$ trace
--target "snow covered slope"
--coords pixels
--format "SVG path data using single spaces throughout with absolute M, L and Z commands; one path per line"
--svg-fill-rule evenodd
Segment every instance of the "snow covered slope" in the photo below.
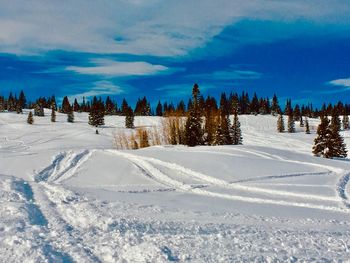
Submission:
M 156 146 L 134 151 L 118 151 L 113 147 L 113 134 L 124 127 L 124 117 L 106 116 L 106 125 L 100 129 L 99 136 L 87 123 L 87 113 L 75 114 L 76 123 L 66 123 L 66 115 L 58 114 L 56 123 L 51 123 L 49 115 L 35 118 L 35 125 L 27 125 L 26 113 L 20 116 L 14 113 L 0 113 L 0 261 L 21 262 L 160 262 L 177 261 L 181 262 L 284 261 L 347 261 L 350 257 L 350 209 L 349 190 L 350 164 L 348 160 L 329 160 L 313 157 L 310 152 L 315 134 L 307 135 L 299 128 L 295 134 L 280 134 L 275 131 L 277 119 L 272 116 L 240 116 L 245 145 L 212 147 Z M 136 126 L 156 127 L 162 121 L 157 117 L 135 117 Z M 311 129 L 316 129 L 318 120 L 310 120 Z M 345 142 L 350 146 L 349 133 L 344 131 Z

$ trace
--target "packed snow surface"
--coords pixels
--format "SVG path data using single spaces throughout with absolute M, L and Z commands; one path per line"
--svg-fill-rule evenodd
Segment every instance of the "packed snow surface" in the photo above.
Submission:
M 0 113 L 0 262 L 223 262 L 288 262 L 305 261 L 309 262 L 348 261 L 350 257 L 350 210 L 349 189 L 350 165 L 349 160 L 330 160 L 313 157 L 311 151 L 318 120 L 310 119 L 312 134 L 307 136 L 300 127 L 295 134 L 275 132 L 277 118 L 272 116 L 240 116 L 245 145 L 208 147 L 156 146 L 138 150 L 117 150 L 114 146 L 114 134 L 124 130 L 124 117 L 106 116 L 106 125 L 99 129 L 100 134 L 95 134 L 95 129 L 87 124 L 87 113 L 75 113 L 75 123 L 67 123 L 65 114 L 57 114 L 57 123 L 51 123 L 48 111 L 45 117 L 36 117 L 34 125 L 26 124 L 27 110 L 24 114 Z M 135 126 L 150 127 L 159 127 L 161 119 L 157 117 L 136 117 Z M 349 132 L 342 132 L 346 143 L 350 145 Z

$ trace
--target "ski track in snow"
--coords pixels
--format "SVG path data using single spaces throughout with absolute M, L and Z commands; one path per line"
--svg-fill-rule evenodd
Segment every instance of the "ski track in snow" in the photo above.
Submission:
M 34 180 L 37 182 L 44 181 L 59 183 L 72 177 L 80 166 L 89 159 L 93 152 L 92 150 L 85 150 L 79 153 L 71 151 L 61 153 L 54 157 L 52 163 L 34 176 Z
M 178 171 L 186 175 L 192 176 L 202 180 L 208 183 L 226 188 L 238 190 L 248 191 L 273 195 L 290 196 L 304 199 L 332 201 L 338 203 L 338 199 L 335 197 L 327 197 L 315 195 L 307 195 L 295 193 L 287 193 L 284 191 L 270 190 L 254 187 L 230 184 L 225 181 L 194 171 L 176 164 L 162 161 L 154 158 L 142 157 L 128 153 L 112 150 L 108 150 L 106 151 L 127 159 L 139 167 L 150 177 L 159 182 L 169 187 L 173 187 L 179 191 L 188 192 L 195 194 L 211 197 L 215 197 L 220 198 L 251 203 L 269 204 L 317 209 L 345 213 L 349 213 L 350 211 L 336 206 L 332 206 L 320 205 L 309 203 L 267 199 L 247 197 L 235 195 L 225 194 L 210 191 L 192 187 L 189 185 L 175 180 L 165 174 L 151 164 L 152 163 L 166 167 L 175 171 Z

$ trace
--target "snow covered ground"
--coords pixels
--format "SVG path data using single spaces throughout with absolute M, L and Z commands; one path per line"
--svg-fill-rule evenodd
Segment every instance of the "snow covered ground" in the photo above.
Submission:
M 298 128 L 296 134 L 276 133 L 276 118 L 272 116 L 240 116 L 245 145 L 212 147 L 157 146 L 135 151 L 117 151 L 113 145 L 113 133 L 124 126 L 124 117 L 106 117 L 106 124 L 96 136 L 94 128 L 87 125 L 87 114 L 75 114 L 76 123 L 66 123 L 66 115 L 58 114 L 56 123 L 51 123 L 49 114 L 45 117 L 36 117 L 34 126 L 28 125 L 26 112 L 22 116 L 14 113 L 0 113 L 0 255 L 2 262 L 185 262 L 233 262 L 237 261 L 256 262 L 278 261 L 283 262 L 305 261 L 309 262 L 348 261 L 350 257 L 350 209 L 349 190 L 350 160 L 329 160 L 313 157 L 311 151 L 315 134 L 307 135 Z M 136 117 L 135 126 L 155 126 L 161 124 L 158 117 Z M 349 132 L 344 132 L 345 142 L 350 146 Z M 310 120 L 311 128 L 316 129 L 318 120 Z

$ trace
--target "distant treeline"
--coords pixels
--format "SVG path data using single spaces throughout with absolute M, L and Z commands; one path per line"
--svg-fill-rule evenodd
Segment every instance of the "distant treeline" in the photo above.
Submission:
M 104 101 L 101 97 L 95 97 L 90 100 L 83 99 L 80 103 L 75 99 L 71 102 L 66 95 L 62 101 L 61 105 L 57 105 L 55 96 L 47 97 L 39 97 L 33 102 L 28 102 L 23 91 L 21 91 L 18 97 L 11 92 L 7 97 L 0 95 L 0 112 L 7 111 L 21 113 L 23 108 L 36 109 L 39 113 L 44 108 L 53 108 L 63 113 L 76 112 L 89 112 L 97 105 L 103 111 L 105 115 L 119 115 L 126 116 L 132 111 L 135 116 L 186 116 L 190 110 L 193 103 L 191 98 L 186 104 L 183 99 L 175 105 L 173 102 L 163 102 L 159 101 L 156 107 L 152 108 L 149 100 L 145 97 L 138 99 L 135 106 L 131 107 L 127 101 L 123 99 L 120 105 L 108 95 Z M 277 96 L 273 95 L 272 99 L 265 97 L 258 97 L 255 92 L 251 98 L 247 92 L 243 92 L 239 94 L 232 92 L 228 94 L 222 93 L 218 102 L 215 97 L 209 96 L 205 98 L 202 94 L 198 99 L 199 109 L 205 116 L 205 112 L 209 110 L 216 110 L 223 108 L 232 115 L 235 107 L 239 114 L 262 114 L 270 114 L 274 115 L 281 114 L 289 115 L 291 110 L 296 120 L 301 116 L 311 117 L 318 117 L 322 115 L 331 115 L 334 108 L 341 114 L 346 115 L 350 115 L 350 105 L 339 102 L 335 104 L 325 104 L 319 109 L 313 107 L 312 103 L 299 105 L 299 104 L 292 105 L 291 99 L 288 99 L 285 105 L 281 106 Z

